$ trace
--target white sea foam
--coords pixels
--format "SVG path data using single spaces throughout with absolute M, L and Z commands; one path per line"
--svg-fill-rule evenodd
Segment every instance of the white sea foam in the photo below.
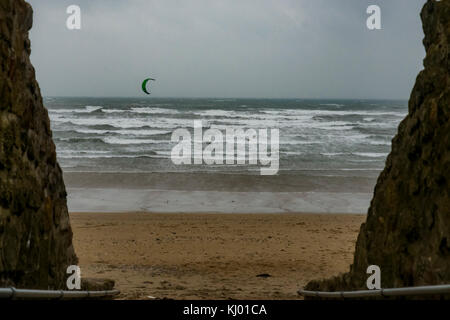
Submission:
M 386 157 L 387 155 L 387 153 L 380 153 L 360 152 L 354 152 L 350 153 L 342 152 L 324 152 L 319 154 L 330 157 L 341 156 L 349 156 L 354 155 L 362 157 L 377 158 Z
M 170 131 L 158 130 L 148 130 L 144 129 L 138 130 L 127 129 L 121 130 L 108 130 L 86 129 L 77 129 L 79 130 L 75 130 L 75 132 L 87 134 L 99 134 L 97 135 L 112 134 L 128 135 L 139 136 L 148 136 L 166 134 L 170 133 Z
M 87 129 L 78 129 L 74 131 L 78 133 L 89 134 L 97 134 L 101 135 L 110 132 L 110 130 L 105 130 Z
M 393 116 L 404 117 L 406 113 L 405 112 L 389 111 L 377 111 L 367 110 L 369 111 L 361 110 L 327 110 L 305 109 L 281 109 L 277 110 L 263 110 L 262 112 L 269 114 L 273 114 L 304 115 L 328 115 L 332 116 L 335 115 L 358 115 L 365 116 L 363 115 L 372 116 L 384 116 L 389 115 Z
M 58 158 L 63 159 L 101 159 L 122 158 L 130 158 L 143 157 L 154 158 L 158 157 L 158 155 L 150 154 L 144 154 L 136 156 L 136 155 L 111 154 L 105 154 L 101 155 L 95 154 L 85 154 L 59 155 L 58 153 Z
M 103 108 L 102 111 L 102 112 L 109 113 L 122 113 L 129 112 L 129 110 L 123 109 L 107 109 Z
M 280 144 L 283 145 L 305 145 L 318 144 L 322 144 L 325 142 L 321 141 L 316 141 L 310 140 L 312 141 L 281 141 Z
M 167 145 L 168 141 L 161 140 L 145 139 L 128 139 L 113 137 L 106 137 L 102 139 L 105 143 L 112 144 L 126 145 L 139 144 L 152 144 L 163 143 Z
M 127 129 L 129 130 L 118 130 L 113 132 L 118 133 L 122 135 L 129 135 L 142 136 L 161 135 L 171 133 L 171 131 L 159 130 L 148 130 L 144 129 L 138 130 L 133 130 Z
M 389 141 L 380 141 L 376 140 L 374 141 L 369 141 L 369 144 L 379 146 L 390 146 L 391 144 L 391 142 Z
M 63 118 L 59 117 L 56 117 L 52 120 L 62 122 L 69 122 L 75 125 L 82 126 L 109 125 L 120 128 L 132 128 L 148 126 L 152 123 L 150 119 L 121 118 L 85 118 L 87 117 L 82 118 L 64 117 Z
M 406 108 L 371 106 L 367 103 L 359 109 L 351 110 L 342 103 L 305 103 L 301 101 L 297 110 L 296 104 L 279 102 L 263 102 L 264 106 L 259 106 L 253 102 L 246 102 L 227 104 L 228 98 L 214 104 L 214 99 L 206 101 L 211 107 L 205 110 L 202 103 L 189 109 L 176 100 L 171 103 L 149 103 L 151 100 L 142 100 L 140 104 L 133 100 L 127 101 L 122 104 L 115 102 L 108 103 L 97 99 L 84 107 L 77 102 L 56 102 L 63 108 L 51 107 L 53 102 L 49 103 L 49 114 L 59 157 L 64 159 L 75 158 L 62 164 L 72 165 L 78 161 L 82 167 L 94 165 L 94 159 L 83 163 L 82 159 L 131 158 L 141 157 L 142 153 L 150 153 L 151 158 L 169 158 L 171 145 L 168 135 L 177 128 L 186 128 L 193 133 L 193 121 L 202 119 L 204 125 L 203 132 L 210 127 L 224 130 L 231 127 L 235 129 L 253 129 L 276 128 L 280 129 L 280 161 L 286 160 L 286 171 L 293 167 L 311 170 L 330 167 L 337 168 L 362 167 L 366 162 L 370 164 L 381 163 L 389 151 L 392 137 L 399 123 L 406 113 Z M 105 160 L 106 166 L 116 166 L 119 162 Z M 185 102 L 190 105 L 194 104 L 195 99 Z M 83 147 L 90 150 L 80 151 Z
M 85 108 L 87 112 L 90 112 L 98 110 L 102 108 L 102 106 L 86 106 Z
M 363 157 L 378 158 L 382 157 L 386 157 L 388 154 L 389 153 L 382 153 L 360 152 L 354 152 L 353 155 L 355 155 Z
M 131 110 L 136 113 L 151 114 L 174 114 L 179 113 L 177 110 L 164 108 L 152 107 L 135 107 L 131 108 Z
M 51 113 L 89 113 L 97 110 L 102 109 L 102 106 L 85 106 L 84 108 L 68 109 L 49 109 L 47 110 Z
M 51 113 L 71 113 L 86 112 L 86 109 L 49 109 L 47 110 Z
M 346 153 L 338 152 L 334 152 L 336 153 L 329 152 L 331 153 L 319 153 L 322 155 L 331 157 L 343 155 L 346 155 Z

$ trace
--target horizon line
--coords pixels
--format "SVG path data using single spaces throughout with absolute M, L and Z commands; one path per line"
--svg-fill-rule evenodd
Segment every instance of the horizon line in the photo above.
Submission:
M 311 98 L 289 97 L 279 98 L 271 97 L 273 98 L 263 97 L 223 97 L 205 96 L 197 97 L 175 96 L 150 96 L 152 97 L 144 96 L 87 96 L 53 95 L 42 95 L 43 98 L 94 98 L 125 99 L 225 99 L 258 100 L 318 100 L 349 101 L 368 100 L 375 101 L 373 100 L 394 101 L 408 101 L 410 98 L 327 98 Z

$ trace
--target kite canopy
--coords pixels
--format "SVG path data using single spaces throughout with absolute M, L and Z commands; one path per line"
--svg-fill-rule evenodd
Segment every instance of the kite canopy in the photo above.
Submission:
M 156 81 L 155 79 L 151 78 L 146 78 L 142 83 L 142 88 L 143 92 L 147 93 L 145 94 L 149 94 L 151 93 L 147 91 L 147 82 L 150 81 Z

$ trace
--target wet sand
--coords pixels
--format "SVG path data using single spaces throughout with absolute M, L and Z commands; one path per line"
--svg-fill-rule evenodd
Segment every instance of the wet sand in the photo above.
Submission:
M 121 213 L 70 213 L 74 237 L 74 243 L 83 277 L 111 278 L 116 281 L 116 288 L 121 291 L 120 299 L 230 299 L 298 299 L 296 291 L 312 279 L 328 277 L 347 271 L 352 261 L 354 246 L 360 226 L 366 215 L 356 214 L 203 214 L 194 213 L 170 214 L 137 212 Z
M 354 176 L 339 171 L 329 171 L 326 175 L 316 176 L 317 172 L 304 171 L 274 176 L 264 176 L 244 174 L 198 173 L 105 173 L 83 172 L 65 172 L 64 179 L 67 187 L 69 210 L 75 212 L 119 212 L 140 211 L 145 212 L 196 213 L 285 213 L 298 212 L 325 213 L 365 213 L 369 206 L 375 182 L 374 172 L 353 172 Z

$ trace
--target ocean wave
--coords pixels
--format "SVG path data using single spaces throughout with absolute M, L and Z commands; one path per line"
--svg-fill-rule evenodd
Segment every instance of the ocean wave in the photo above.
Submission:
M 361 152 L 324 152 L 319 154 L 329 157 L 342 156 L 350 156 L 354 155 L 362 157 L 375 158 L 382 158 L 387 156 L 388 154 L 389 153 Z
M 292 155 L 296 156 L 305 154 L 305 152 L 301 151 L 279 151 L 280 155 Z
M 319 104 L 322 106 L 327 106 L 342 107 L 346 105 L 342 104 L 328 103 L 327 103 L 323 104 Z
M 51 120 L 56 126 L 67 125 L 86 127 L 87 126 L 92 127 L 105 126 L 109 126 L 113 128 L 119 128 L 123 129 L 134 128 L 134 129 L 146 127 L 151 128 L 155 128 L 169 130 L 181 127 L 192 127 L 193 123 L 192 119 L 159 118 L 127 118 L 123 117 L 119 118 L 109 118 L 87 117 L 75 118 L 77 117 L 51 117 Z
M 354 152 L 351 154 L 362 157 L 377 158 L 382 158 L 387 156 L 388 154 L 389 153 L 384 153 L 366 152 Z
M 84 108 L 68 109 L 49 109 L 47 110 L 51 113 L 91 113 L 95 111 L 100 110 L 104 107 L 101 106 L 85 106 Z
M 323 141 L 316 141 L 313 140 L 309 141 L 282 141 L 281 140 L 280 145 L 305 145 L 318 144 L 322 144 L 325 142 Z
M 144 139 L 128 139 L 113 137 L 106 137 L 101 139 L 106 143 L 111 144 L 125 145 L 144 144 L 158 144 L 162 143 L 167 144 L 170 142 L 162 140 Z
M 347 155 L 347 153 L 337 152 L 330 152 L 328 153 L 320 153 L 321 155 L 329 157 L 339 156 L 343 155 Z
M 151 125 L 151 121 L 147 119 L 121 118 L 64 118 L 64 122 L 68 124 L 80 126 L 104 126 L 108 125 L 114 128 L 135 128 L 147 126 Z
M 160 130 L 118 130 L 113 132 L 118 133 L 122 135 L 127 135 L 144 136 L 163 135 L 170 134 L 171 132 L 172 131 Z
M 85 134 L 99 134 L 97 135 L 112 134 L 128 135 L 137 136 L 142 136 L 163 135 L 171 133 L 169 132 L 171 131 L 157 130 L 143 130 L 145 129 L 139 130 L 108 130 L 88 129 L 78 129 L 74 132 Z
M 82 142 L 95 143 L 104 143 L 104 141 L 100 138 L 82 137 L 71 137 L 67 138 L 61 137 L 57 137 L 53 139 L 55 140 L 55 142 L 78 143 Z
M 70 150 L 64 150 L 62 151 L 58 151 L 58 155 L 65 155 L 65 156 L 77 154 L 81 155 L 86 154 L 109 154 L 110 152 L 111 151 L 93 150 L 80 150 L 74 151 Z
M 305 129 L 331 130 L 336 131 L 340 130 L 345 131 L 356 129 L 360 130 L 369 129 L 381 129 L 394 130 L 399 121 L 378 121 L 370 122 L 334 120 L 330 119 L 324 122 L 324 119 L 314 120 L 311 115 L 298 115 L 292 118 L 279 116 L 269 117 L 265 116 L 238 114 L 230 114 L 226 117 L 219 119 L 219 114 L 225 114 L 229 111 L 218 112 L 215 109 L 214 112 L 217 116 L 212 119 L 196 119 L 198 120 L 203 120 L 203 128 L 212 127 L 220 129 L 226 129 L 226 127 L 232 127 L 236 129 L 243 128 L 257 128 L 262 129 L 266 128 Z M 52 116 L 51 121 L 60 128 L 63 124 L 83 127 L 104 126 L 108 125 L 113 128 L 126 129 L 139 129 L 145 127 L 164 130 L 173 130 L 177 128 L 192 128 L 195 119 L 182 117 L 177 118 L 167 117 L 134 118 L 130 117 L 110 117 L 106 118 L 94 117 L 80 117 Z M 205 113 L 198 113 L 205 117 Z
M 122 113 L 129 112 L 129 110 L 123 109 L 104 109 L 104 107 L 101 111 L 105 113 Z
M 377 140 L 373 141 L 369 141 L 369 144 L 376 146 L 389 146 L 391 145 L 391 141 L 382 141 Z
M 135 159 L 142 158 L 159 158 L 155 151 L 155 153 L 150 152 L 149 154 L 145 155 L 129 155 L 111 154 L 107 155 L 91 154 L 71 154 L 73 155 L 65 154 L 67 155 L 62 154 L 62 155 L 58 154 L 57 157 L 60 159 L 104 159 L 125 158 L 137 158 Z
M 151 114 L 175 114 L 179 113 L 179 111 L 172 109 L 163 108 L 153 107 L 132 107 L 131 110 L 136 113 Z
M 260 110 L 263 112 L 269 114 L 288 114 L 292 116 L 299 115 L 308 115 L 312 116 L 317 115 L 350 115 L 371 116 L 384 116 L 388 115 L 402 117 L 406 116 L 406 112 L 394 111 L 377 111 L 355 110 L 329 110 L 307 109 L 281 109 L 277 110 Z
M 81 104 L 77 101 L 57 101 L 54 106 L 50 103 L 49 115 L 59 158 L 63 158 L 62 165 L 70 165 L 78 163 L 91 169 L 98 164 L 108 166 L 125 166 L 140 157 L 162 158 L 167 159 L 167 169 L 171 166 L 171 149 L 175 144 L 170 141 L 170 135 L 176 128 L 187 128 L 194 140 L 193 131 L 194 120 L 203 120 L 203 133 L 209 128 L 220 129 L 225 138 L 226 128 L 241 129 L 280 129 L 280 160 L 288 168 L 304 167 L 313 170 L 317 168 L 344 168 L 370 166 L 377 166 L 382 163 L 390 149 L 391 139 L 399 123 L 406 113 L 406 108 L 371 106 L 367 103 L 363 105 L 340 102 L 332 103 L 308 103 L 249 101 L 245 100 L 229 103 L 230 99 L 224 99 L 215 103 L 211 99 L 206 102 L 179 99 L 170 104 L 151 103 L 147 100 L 134 99 L 121 101 L 95 99 Z M 130 160 L 110 160 L 115 158 L 129 158 Z M 101 159 L 96 161 L 82 159 Z
M 73 131 L 77 133 L 88 134 L 96 134 L 101 135 L 113 132 L 114 131 L 109 130 L 91 129 L 78 129 Z
M 193 114 L 200 116 L 215 117 L 236 117 L 243 116 L 239 114 L 241 113 L 231 110 L 211 109 L 207 110 L 205 110 L 193 112 Z

